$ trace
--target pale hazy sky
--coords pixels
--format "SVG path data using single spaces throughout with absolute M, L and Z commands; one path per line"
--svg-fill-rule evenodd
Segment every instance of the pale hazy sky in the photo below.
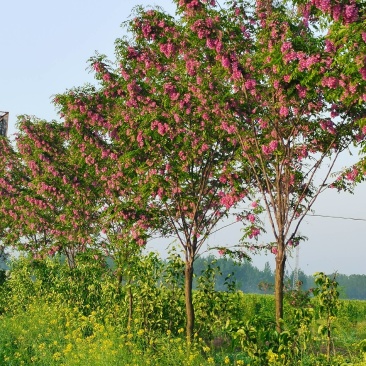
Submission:
M 119 24 L 128 19 L 133 7 L 137 5 L 158 5 L 173 14 L 175 7 L 171 0 L 150 1 L 144 0 L 104 0 L 103 2 L 94 0 L 65 0 L 61 2 L 41 0 L 2 1 L 1 7 L 0 56 L 0 111 L 10 111 L 9 130 L 10 135 L 15 132 L 16 115 L 28 114 L 49 120 L 58 118 L 51 101 L 53 95 L 94 80 L 86 69 L 88 59 L 97 51 L 113 60 L 114 56 L 114 40 L 124 34 Z M 365 219 L 361 221 L 315 217 L 308 217 L 304 221 L 299 231 L 310 239 L 300 247 L 300 266 L 308 275 L 318 271 L 361 274 L 366 272 L 366 240 L 364 236 L 366 232 L 366 184 L 357 188 L 354 195 L 330 191 L 321 196 L 315 207 L 315 214 Z M 209 240 L 209 245 L 235 244 L 240 237 L 240 224 L 235 224 L 213 235 Z M 253 263 L 261 268 L 267 260 L 273 265 L 273 254 L 254 257 Z M 356 159 L 347 157 L 339 163 L 339 167 L 345 166 Z M 288 269 L 294 266 L 294 259 L 290 259 Z M 165 248 L 165 242 L 160 248 Z

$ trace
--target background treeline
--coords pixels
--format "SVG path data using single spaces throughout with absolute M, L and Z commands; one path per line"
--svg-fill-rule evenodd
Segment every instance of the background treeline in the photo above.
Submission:
M 229 258 L 221 258 L 217 259 L 213 256 L 201 257 L 196 260 L 195 265 L 195 272 L 197 276 L 207 268 L 209 262 L 213 267 L 217 267 L 221 270 L 216 272 L 216 289 L 223 292 L 227 287 L 225 283 L 227 278 L 230 277 L 236 282 L 236 288 L 246 293 L 272 294 L 274 290 L 274 273 L 268 261 L 262 271 L 249 262 L 245 262 L 238 264 Z M 341 274 L 337 274 L 336 278 L 339 284 L 340 294 L 340 298 L 351 299 L 357 299 L 362 300 L 366 299 L 366 275 L 359 275 L 355 274 L 349 275 Z M 312 275 L 306 275 L 303 271 L 299 270 L 298 277 L 302 284 L 301 286 L 304 291 L 314 287 L 314 279 Z M 286 276 L 286 280 L 285 287 L 292 288 L 294 283 L 293 278 L 294 274 L 293 271 L 287 271 Z
M 194 288 L 197 287 L 198 278 L 210 267 L 215 278 L 216 291 L 227 291 L 228 284 L 245 293 L 273 294 L 274 288 L 274 273 L 268 261 L 262 270 L 256 267 L 247 261 L 240 263 L 236 262 L 230 258 L 216 258 L 212 256 L 205 257 L 201 256 L 195 262 L 195 275 Z M 340 293 L 340 297 L 346 299 L 351 299 L 366 300 L 366 275 L 353 274 L 348 276 L 344 274 L 337 274 L 336 278 L 339 285 Z M 307 275 L 299 269 L 298 278 L 301 283 L 301 288 L 306 291 L 314 287 L 314 279 L 312 275 Z M 294 271 L 288 271 L 286 277 L 286 284 L 287 289 L 291 289 L 294 285 Z M 7 268 L 3 257 L 0 257 L 0 271 Z M 4 273 L 0 273 L 0 278 L 5 277 Z M 109 265 L 113 266 L 112 261 Z

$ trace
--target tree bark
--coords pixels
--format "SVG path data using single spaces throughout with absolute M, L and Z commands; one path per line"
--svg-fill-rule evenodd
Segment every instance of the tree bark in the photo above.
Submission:
M 281 333 L 282 331 L 283 307 L 284 291 L 284 280 L 285 266 L 286 258 L 284 245 L 278 245 L 278 252 L 276 258 L 275 282 L 275 308 L 276 324 L 276 328 L 277 332 Z
M 194 321 L 195 319 L 193 303 L 192 289 L 193 281 L 193 261 L 188 260 L 190 261 L 186 261 L 185 270 L 185 293 L 186 315 L 186 330 L 187 342 L 189 343 L 192 341 L 194 332 Z
M 65 254 L 67 259 L 68 265 L 70 269 L 74 269 L 76 266 L 76 249 L 73 247 L 66 247 L 65 250 Z
M 131 329 L 133 314 L 133 295 L 130 282 L 129 280 L 128 295 L 129 302 L 128 319 L 128 329 Z

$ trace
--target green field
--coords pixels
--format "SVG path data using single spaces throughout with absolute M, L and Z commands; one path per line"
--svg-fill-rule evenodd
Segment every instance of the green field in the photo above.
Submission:
M 181 275 L 176 262 L 163 263 L 153 255 L 147 255 L 137 264 L 138 270 L 129 283 L 116 286 L 115 274 L 96 262 L 81 260 L 76 268 L 70 269 L 56 258 L 38 261 L 22 258 L 13 264 L 13 270 L 3 279 L 0 306 L 0 365 L 151 365 L 359 365 L 366 365 L 366 301 L 332 299 L 337 315 L 331 316 L 329 329 L 331 338 L 327 338 L 327 309 L 323 307 L 319 296 L 313 296 L 311 292 L 291 291 L 286 294 L 284 330 L 281 334 L 276 333 L 274 319 L 274 300 L 272 295 L 245 294 L 235 290 L 229 285 L 229 291 L 215 291 L 212 267 L 199 278 L 194 297 L 196 324 L 194 342 L 187 344 L 185 336 L 184 294 Z M 129 302 L 131 293 L 133 298 L 132 317 L 128 315 Z M 327 344 L 330 339 L 329 363 L 327 359 Z

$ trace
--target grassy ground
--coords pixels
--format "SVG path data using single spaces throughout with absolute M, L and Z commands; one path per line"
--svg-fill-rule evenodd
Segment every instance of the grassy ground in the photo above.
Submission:
M 103 366 L 122 365 L 192 365 L 255 365 L 244 345 L 240 347 L 241 341 L 232 343 L 224 334 L 210 339 L 202 339 L 197 335 L 188 351 L 183 329 L 179 329 L 174 336 L 169 330 L 165 334 L 150 332 L 133 326 L 130 330 L 122 328 L 111 312 L 103 310 L 93 311 L 87 316 L 82 314 L 78 309 L 59 304 L 49 304 L 36 301 L 21 312 L 0 315 L 0 365 L 61 365 L 70 366 L 99 365 Z M 366 346 L 366 320 L 349 319 L 340 317 L 334 326 L 332 365 L 366 365 L 363 359 L 363 351 Z M 325 342 L 315 332 L 306 349 L 298 359 L 296 365 L 325 365 Z M 281 358 L 268 350 L 265 358 L 268 365 L 281 365 Z M 249 295 L 248 299 L 249 309 L 257 295 Z M 359 309 L 365 308 L 366 304 L 362 302 L 355 303 Z M 313 323 L 314 328 L 320 324 L 321 319 Z M 346 306 L 343 313 L 346 314 Z
M 240 365 L 263 366 L 267 365 L 280 366 L 300 365 L 304 366 L 343 365 L 366 366 L 366 301 L 336 300 L 337 315 L 327 318 L 327 309 L 322 306 L 317 296 L 301 292 L 288 292 L 285 301 L 284 331 L 279 334 L 275 331 L 273 314 L 274 298 L 270 295 L 244 294 L 240 292 L 215 292 L 209 277 L 194 294 L 194 303 L 196 311 L 196 333 L 193 341 L 187 345 L 184 327 L 184 293 L 178 282 L 173 287 L 171 278 L 168 286 L 161 281 L 162 275 L 156 269 L 155 260 L 149 257 L 135 278 L 132 287 L 134 310 L 132 321 L 128 322 L 128 291 L 115 287 L 115 277 L 106 275 L 104 267 L 81 265 L 72 271 L 55 261 L 38 263 L 21 261 L 13 269 L 9 278 L 1 285 L 2 295 L 0 299 L 0 366 L 36 365 L 41 366 L 100 366 L 135 366 L 154 365 L 158 366 Z M 152 281 L 150 268 L 153 263 L 156 276 Z M 332 348 L 328 361 L 327 352 L 328 340 Z M 328 338 L 327 328 L 328 320 L 331 338 Z

